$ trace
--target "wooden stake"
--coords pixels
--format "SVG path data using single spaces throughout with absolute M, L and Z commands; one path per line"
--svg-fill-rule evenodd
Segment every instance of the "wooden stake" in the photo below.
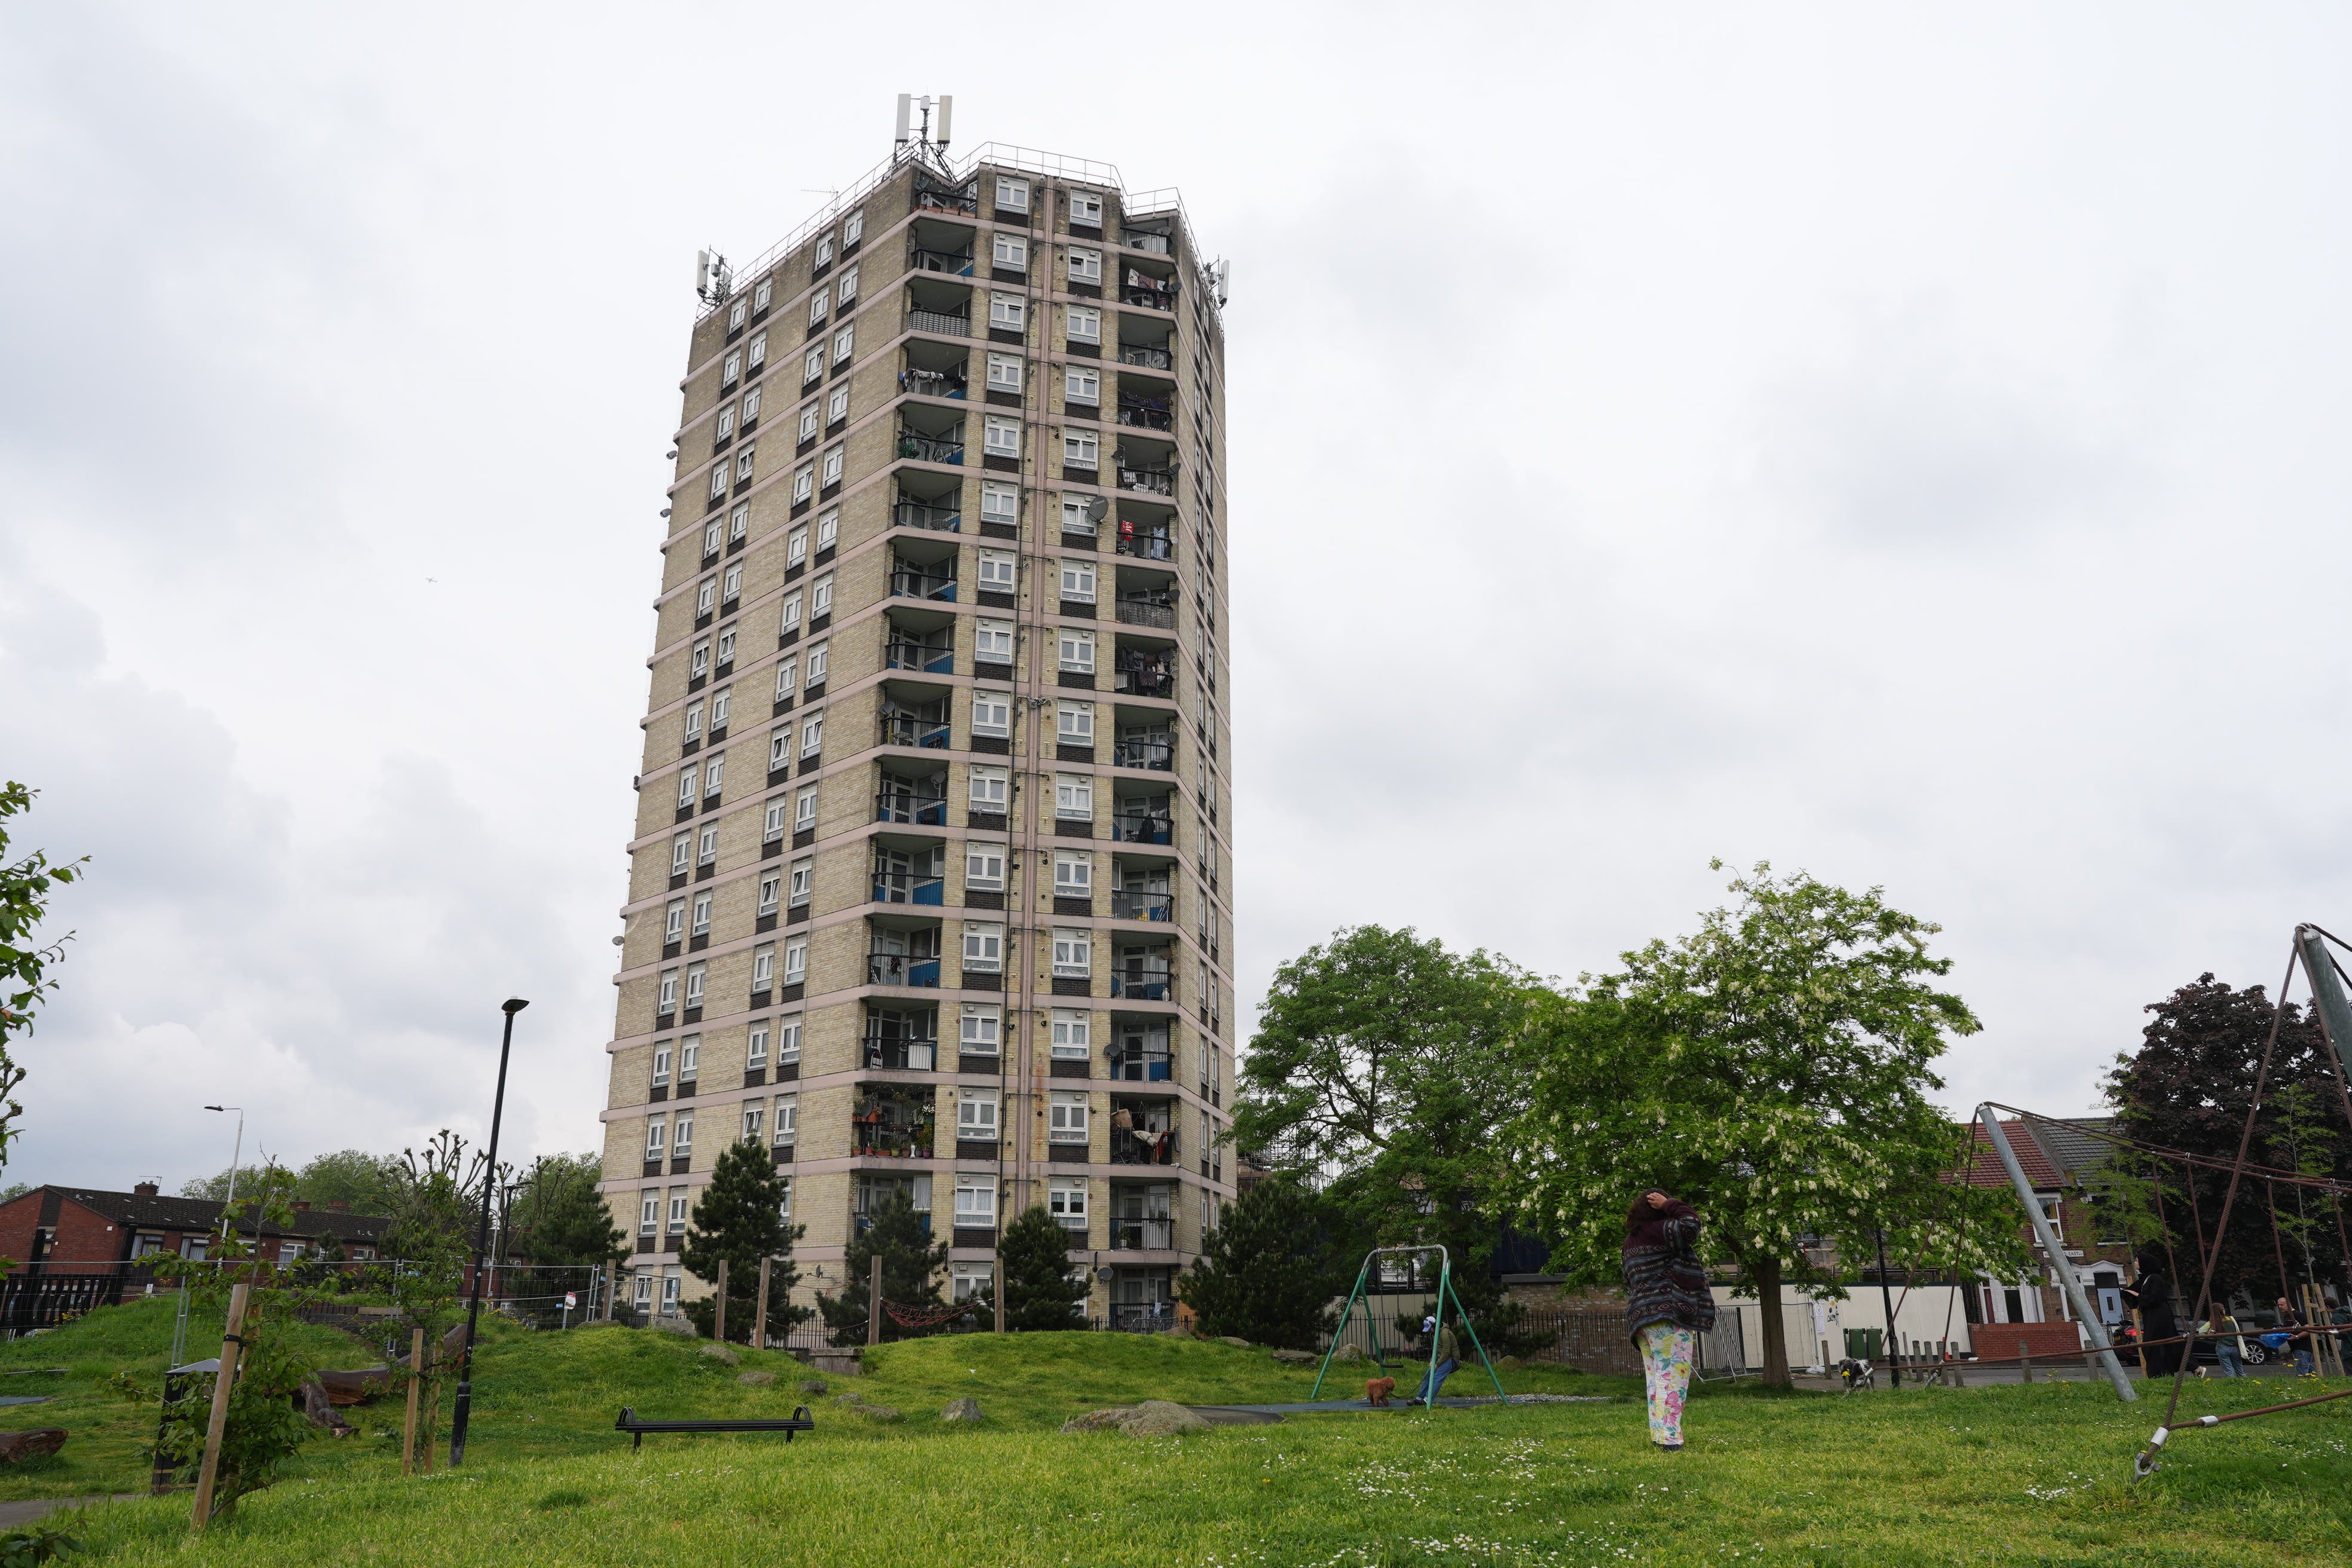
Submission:
M 883 1260 L 878 1249 L 871 1260 L 869 1286 L 869 1314 L 867 1344 L 878 1345 L 881 1341 Z
M 717 1294 L 714 1316 L 714 1340 L 723 1345 L 726 1342 L 726 1312 L 728 1294 L 728 1264 L 723 1258 L 719 1261 L 717 1280 Z
M 407 1395 L 403 1458 L 403 1474 L 414 1473 L 416 1444 L 421 1382 L 424 1370 L 425 1333 L 422 1328 L 413 1330 L 410 1372 L 411 1375 Z
M 232 1287 L 220 1359 L 192 1515 L 192 1529 L 202 1530 L 209 1521 L 230 1397 L 243 1347 L 242 1335 L 251 1286 L 241 1283 Z
M 615 1319 L 618 1277 L 616 1265 L 609 1260 L 605 1266 L 605 1297 L 604 1304 L 604 1320 L 609 1323 Z
M 753 1321 L 751 1327 L 751 1342 L 754 1348 L 766 1349 L 766 1327 L 768 1321 L 772 1259 L 764 1256 L 761 1260 Z

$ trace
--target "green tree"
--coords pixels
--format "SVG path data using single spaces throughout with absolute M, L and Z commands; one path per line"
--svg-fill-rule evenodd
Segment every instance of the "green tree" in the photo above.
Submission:
M 1414 932 L 1367 925 L 1347 929 L 1277 970 L 1242 1071 L 1231 1141 L 1276 1167 L 1315 1173 L 1333 1215 L 1379 1245 L 1444 1244 L 1466 1305 L 1482 1323 L 1495 1321 L 1502 1304 L 1487 1267 L 1498 1232 L 1491 1215 L 1504 1205 L 1495 1135 L 1525 1108 L 1524 1078 L 1511 1054 L 1528 1015 L 1531 978 L 1507 961 L 1481 951 L 1461 955 Z
M 318 1207 L 342 1202 L 355 1214 L 380 1216 L 386 1215 L 395 1186 L 394 1160 L 354 1148 L 320 1154 L 304 1163 L 296 1174 L 296 1195 Z
M 800 1278 L 792 1258 L 793 1247 L 806 1227 L 787 1223 L 782 1216 L 787 1191 L 766 1149 L 753 1140 L 741 1140 L 722 1151 L 710 1183 L 695 1206 L 679 1256 L 685 1270 L 715 1286 L 722 1259 L 726 1263 L 729 1339 L 750 1342 L 761 1258 L 772 1258 L 767 1327 L 770 1335 L 781 1335 L 811 1315 L 810 1309 L 790 1304 Z M 687 1303 L 688 1314 L 705 1335 L 714 1328 L 715 1299 L 706 1298 Z
M 0 1166 L 5 1166 L 23 1109 L 14 1096 L 26 1073 L 13 1059 L 14 1040 L 33 1032 L 35 1013 L 58 984 L 47 973 L 64 959 L 64 944 L 74 938 L 71 931 L 47 943 L 37 942 L 32 933 L 44 916 L 51 887 L 80 879 L 89 858 L 58 864 L 38 850 L 12 862 L 5 858 L 9 843 L 8 819 L 28 811 L 37 792 L 11 780 L 0 785 Z
M 1055 1221 L 1043 1205 L 1033 1205 L 1006 1227 L 998 1247 L 1000 1287 L 1004 1293 L 1005 1326 L 1011 1331 L 1043 1331 L 1081 1327 L 1080 1309 L 1090 1289 L 1083 1276 L 1073 1278 L 1069 1259 L 1069 1232 Z
M 896 1191 L 868 1210 L 866 1227 L 849 1245 L 845 1261 L 844 1289 L 837 1297 L 819 1292 L 818 1306 L 835 1345 L 858 1344 L 865 1342 L 868 1320 L 868 1286 L 873 1260 L 878 1256 L 883 1260 L 883 1298 L 902 1307 L 937 1307 L 944 1305 L 938 1279 L 947 1261 L 948 1247 L 930 1244 L 928 1215 L 915 1209 L 906 1191 Z M 901 1338 L 926 1331 L 900 1329 L 886 1313 L 882 1323 L 886 1338 Z
M 543 1155 L 535 1159 L 516 1185 L 504 1215 L 503 1256 L 526 1258 L 535 1263 L 604 1262 L 610 1254 L 592 1249 L 588 1258 L 556 1257 L 551 1252 L 548 1235 L 551 1220 L 559 1208 L 569 1208 L 576 1216 L 581 1211 L 571 1201 L 583 1189 L 594 1197 L 597 1208 L 605 1206 L 594 1188 L 602 1174 L 601 1158 L 592 1152 Z
M 1708 912 L 1694 935 L 1623 954 L 1625 972 L 1589 981 L 1581 994 L 1540 995 L 1525 1044 L 1531 1102 L 1504 1141 L 1517 1170 L 1519 1216 L 1556 1242 L 1553 1267 L 1580 1284 L 1618 1279 L 1623 1215 L 1633 1196 L 1656 1186 L 1695 1204 L 1707 1221 L 1702 1247 L 1738 1264 L 1761 1305 L 1766 1382 L 1790 1384 L 1781 1301 L 1786 1282 L 1833 1294 L 1837 1278 L 1809 1262 L 1808 1248 L 1826 1244 L 1852 1264 L 1873 1258 L 1879 1226 L 1909 1260 L 2016 1279 L 2028 1263 L 2009 1195 L 1949 1179 L 1968 1165 L 1969 1135 L 1927 1099 L 1948 1037 L 1976 1033 L 1979 1024 L 1958 996 L 1936 987 L 1951 961 L 1929 956 L 1926 941 L 1940 928 L 1888 906 L 1876 888 L 1859 895 L 1800 874 L 1777 879 L 1764 864 L 1728 883 L 1738 905 Z
M 1350 1241 L 1342 1238 L 1344 1217 L 1294 1176 L 1279 1175 L 1262 1180 L 1224 1208 L 1217 1228 L 1203 1241 L 1201 1254 L 1177 1282 L 1177 1295 L 1193 1312 L 1201 1332 L 1213 1336 L 1232 1335 L 1278 1347 L 1314 1350 L 1318 1336 L 1331 1325 L 1331 1300 L 1348 1290 L 1360 1260 Z
M 396 1339 L 389 1348 L 395 1358 L 409 1355 L 413 1331 L 423 1331 L 425 1352 L 422 1360 L 394 1361 L 395 1382 L 419 1384 L 418 1450 L 428 1471 L 446 1376 L 457 1365 L 451 1338 L 464 1318 L 464 1295 L 488 1160 L 478 1152 L 469 1157 L 465 1138 L 445 1128 L 422 1150 L 407 1149 L 392 1169 L 388 1225 L 381 1240 L 383 1258 L 372 1280 L 395 1308 Z
M 627 1237 L 614 1221 L 610 1208 L 593 1184 L 571 1184 L 556 1191 L 525 1238 L 533 1262 L 560 1266 L 597 1267 L 626 1258 L 631 1250 Z
M 2267 1142 L 2270 1165 L 2307 1178 L 2328 1179 L 2334 1174 L 2336 1137 L 2322 1110 L 2322 1100 L 2308 1079 L 2286 1083 L 2273 1097 L 2273 1129 Z M 2320 1277 L 2316 1247 L 2335 1213 L 2304 1186 L 2290 1184 L 2282 1201 L 2273 1184 L 2267 1184 L 2264 1196 L 2272 1206 L 2272 1221 L 2290 1245 L 2282 1251 L 2292 1260 L 2299 1260 L 2304 1281 L 2315 1284 Z

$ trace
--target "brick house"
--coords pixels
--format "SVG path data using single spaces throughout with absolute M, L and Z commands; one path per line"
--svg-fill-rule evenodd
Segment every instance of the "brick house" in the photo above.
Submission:
M 2106 1157 L 2107 1144 L 2092 1134 L 2112 1125 L 2102 1119 L 2079 1121 L 2003 1120 L 2002 1130 L 2037 1200 L 2058 1233 L 2064 1257 L 2056 1260 L 2042 1257 L 2027 1218 L 2021 1213 L 2017 1226 L 2037 1255 L 2039 1274 L 2014 1282 L 1983 1279 L 1974 1285 L 1969 1303 L 1973 1324 L 2048 1324 L 2047 1343 L 2033 1342 L 2036 1354 L 2079 1343 L 2080 1333 L 2058 1269 L 2072 1269 L 2112 1331 L 2127 1320 L 2120 1291 L 2129 1277 L 2129 1246 L 2119 1237 L 2106 1237 L 2088 1181 Z M 1970 1124 L 1975 1145 L 1968 1179 L 1971 1185 L 2012 1191 L 2012 1184 L 1980 1123 Z M 1996 1334 L 1991 1341 L 2006 1349 L 2007 1334 Z
M 12 1260 L 11 1274 L 24 1274 L 38 1264 L 42 1272 L 118 1276 L 129 1281 L 145 1276 L 136 1260 L 157 1253 L 202 1258 L 210 1237 L 217 1235 L 225 1205 L 206 1200 L 163 1195 L 153 1182 L 142 1182 L 127 1193 L 43 1185 L 0 1205 L 0 1256 Z M 261 1226 L 257 1249 L 265 1259 L 288 1262 L 320 1252 L 331 1239 L 353 1260 L 373 1258 L 388 1219 L 352 1214 L 343 1205 L 311 1206 L 299 1202 L 290 1226 Z M 247 1206 L 236 1216 L 240 1233 L 252 1238 L 257 1217 Z

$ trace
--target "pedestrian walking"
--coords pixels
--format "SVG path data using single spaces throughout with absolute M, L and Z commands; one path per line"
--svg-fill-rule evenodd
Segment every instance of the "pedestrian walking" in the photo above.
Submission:
M 2217 1362 L 2225 1379 L 2245 1377 L 2243 1357 L 2244 1347 L 2235 1318 L 2226 1312 L 2219 1312 L 2200 1326 L 2200 1333 L 2213 1340 Z
M 1654 1188 L 1637 1198 L 1629 1209 L 1622 1257 L 1629 1331 L 1643 1360 L 1651 1441 L 1664 1451 L 1678 1451 L 1685 1446 L 1680 1424 L 1699 1334 L 1713 1327 L 1717 1313 L 1705 1271 L 1694 1250 L 1703 1223 L 1694 1207 Z
M 2151 1247 L 2143 1249 L 2137 1258 L 2138 1276 L 2135 1285 L 2121 1291 L 2127 1305 L 2140 1311 L 2141 1340 L 2147 1373 L 2151 1378 L 2170 1377 L 2179 1370 L 2182 1347 L 2179 1342 L 2158 1343 L 2153 1342 L 2176 1341 L 2179 1335 L 2172 1280 L 2166 1266 L 2166 1255 L 2160 1247 Z
M 2293 1306 L 2288 1298 L 2282 1296 L 2275 1300 L 2279 1329 L 2290 1334 L 2289 1343 L 2296 1373 L 2300 1376 L 2314 1377 L 2317 1375 L 2312 1336 L 2303 1317 Z

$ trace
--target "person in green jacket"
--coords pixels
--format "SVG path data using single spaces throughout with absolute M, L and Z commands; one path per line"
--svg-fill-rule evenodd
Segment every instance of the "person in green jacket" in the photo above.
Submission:
M 1435 1315 L 1425 1317 L 1422 1329 L 1424 1350 L 1430 1345 L 1430 1337 L 1433 1332 L 1436 1363 L 1425 1380 L 1424 1386 L 1416 1403 L 1428 1406 L 1433 1405 L 1444 1382 L 1458 1367 L 1458 1342 L 1452 1330 L 1441 1327 Z

